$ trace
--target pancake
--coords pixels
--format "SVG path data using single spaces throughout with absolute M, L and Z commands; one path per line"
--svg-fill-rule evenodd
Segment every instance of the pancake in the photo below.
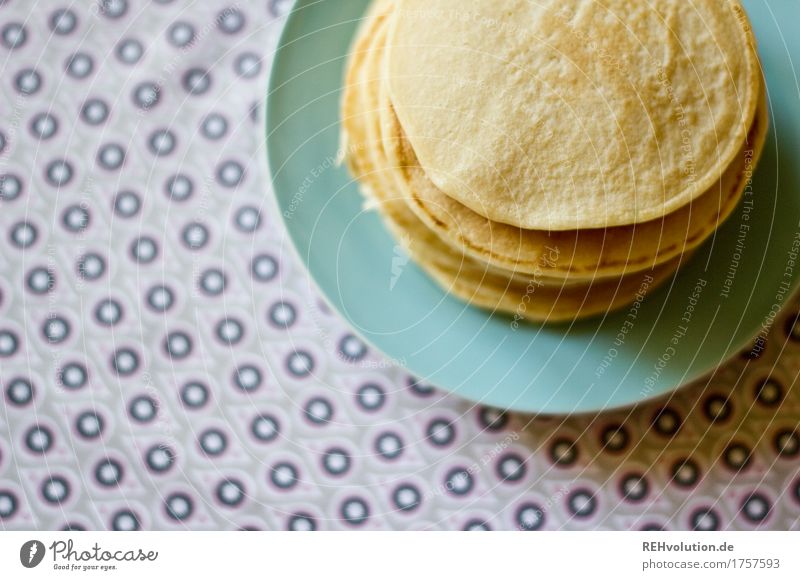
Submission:
M 629 275 L 616 280 L 598 279 L 585 285 L 566 286 L 562 288 L 537 285 L 535 281 L 525 285 L 515 282 L 508 285 L 504 279 L 497 279 L 492 275 L 485 275 L 476 285 L 476 277 L 435 264 L 426 264 L 424 256 L 417 256 L 417 263 L 450 294 L 476 306 L 496 312 L 510 315 L 517 320 L 523 319 L 532 322 L 567 322 L 606 314 L 625 307 L 636 300 L 638 296 L 650 294 L 670 279 L 686 257 L 679 258 L 650 270 Z
M 440 191 L 487 219 L 524 229 L 552 231 L 604 228 L 642 223 L 669 215 L 710 190 L 737 156 L 752 125 L 760 93 L 760 70 L 750 26 L 738 0 L 658 0 L 637 4 L 626 0 L 503 0 L 465 4 L 460 0 L 402 0 L 392 19 L 387 51 L 388 93 L 400 123 L 427 177 Z
M 391 224 L 405 224 L 405 229 L 390 227 L 393 234 L 404 234 L 405 230 L 414 231 L 422 246 L 429 247 L 437 243 L 436 235 L 432 230 L 414 222 L 419 221 L 406 205 L 403 198 L 396 189 L 396 175 L 388 164 L 380 139 L 377 92 L 378 77 L 370 73 L 376 69 L 372 66 L 368 66 L 382 58 L 382 49 L 387 31 L 386 17 L 392 7 L 391 0 L 383 0 L 372 8 L 371 15 L 363 21 L 351 51 L 342 103 L 342 150 L 346 164 L 352 175 L 356 176 L 367 208 L 378 209 L 385 219 L 387 212 L 394 216 Z M 475 263 L 453 249 L 430 259 L 445 269 L 473 268 L 471 274 L 486 270 L 485 266 L 477 267 Z M 515 273 L 498 269 L 498 274 L 512 277 Z M 520 276 L 519 281 L 527 283 L 530 276 Z M 558 283 L 559 279 L 546 279 L 547 283 Z
M 342 97 L 340 103 L 340 111 L 342 119 L 342 129 L 340 133 L 339 155 L 353 176 L 361 176 L 366 172 L 359 164 L 365 157 L 351 154 L 352 150 L 366 144 L 365 124 L 361 123 L 351 123 L 351 119 L 362 115 L 364 103 L 357 97 L 364 74 L 365 62 L 370 52 L 374 50 L 374 42 L 375 34 L 385 22 L 388 16 L 394 8 L 394 0 L 373 0 L 359 25 L 347 59 Z
M 381 108 L 383 143 L 390 163 L 396 167 L 401 179 L 401 190 L 414 213 L 451 245 L 478 259 L 484 260 L 496 266 L 524 273 L 539 271 L 541 267 L 541 256 L 557 253 L 559 258 L 547 268 L 547 275 L 557 278 L 579 278 L 620 275 L 648 268 L 670 260 L 701 245 L 736 208 L 746 185 L 745 170 L 757 162 L 763 148 L 768 128 L 766 96 L 763 88 L 761 101 L 747 140 L 717 183 L 703 195 L 676 211 L 658 219 L 631 226 L 617 226 L 611 228 L 548 232 L 539 230 L 522 229 L 488 220 L 439 190 L 429 179 L 417 159 L 383 89 L 381 97 Z

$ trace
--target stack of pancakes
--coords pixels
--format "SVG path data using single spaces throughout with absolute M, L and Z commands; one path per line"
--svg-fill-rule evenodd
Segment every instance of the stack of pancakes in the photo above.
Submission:
M 563 321 L 604 313 L 627 305 L 670 277 L 733 211 L 739 203 L 763 146 L 768 122 L 763 82 L 751 28 L 738 0 L 654 0 L 635 4 L 627 0 L 511 0 L 465 3 L 460 0 L 374 0 L 361 25 L 350 54 L 342 103 L 343 155 L 370 206 L 377 208 L 387 227 L 414 260 L 448 292 L 474 305 L 535 321 Z

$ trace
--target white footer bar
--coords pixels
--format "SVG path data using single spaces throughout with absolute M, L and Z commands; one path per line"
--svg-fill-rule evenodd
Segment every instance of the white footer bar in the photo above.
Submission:
M 492 532 L 488 533 L 402 532 L 80 532 L 74 533 L 0 532 L 0 578 L 173 578 L 180 574 L 197 574 L 201 578 L 224 577 L 238 580 L 251 577 L 270 578 L 281 577 L 358 579 L 432 577 L 494 578 L 508 574 L 540 577 L 544 573 L 597 575 L 618 578 L 674 578 L 677 573 L 696 578 L 800 578 L 800 559 L 797 532 L 652 533 L 630 532 Z

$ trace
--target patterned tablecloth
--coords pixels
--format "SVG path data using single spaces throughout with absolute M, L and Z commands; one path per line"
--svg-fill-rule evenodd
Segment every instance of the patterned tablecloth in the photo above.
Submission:
M 269 191 L 262 131 L 263 99 L 270 58 L 289 2 L 272 0 L 94 0 L 1 0 L 0 5 L 0 301 L 0 529 L 550 529 L 800 529 L 800 325 L 797 305 L 780 315 L 765 348 L 747 352 L 713 376 L 667 400 L 623 412 L 565 420 L 517 415 L 475 406 L 429 387 L 366 346 L 321 301 L 291 251 Z

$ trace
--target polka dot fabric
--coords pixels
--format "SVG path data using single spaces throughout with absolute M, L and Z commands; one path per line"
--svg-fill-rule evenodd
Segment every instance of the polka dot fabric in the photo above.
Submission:
M 714 375 L 671 398 L 623 412 L 565 420 L 524 416 L 469 404 L 432 388 L 367 347 L 323 304 L 291 252 L 270 195 L 263 142 L 263 97 L 271 56 L 289 1 L 269 0 L 236 3 L 123 0 L 85 2 L 11 0 L 0 3 L 0 89 L 4 104 L 0 117 L 0 529 L 191 529 L 356 530 L 395 529 L 503 530 L 614 529 L 800 529 L 800 393 L 795 386 L 800 365 L 800 318 L 797 304 L 785 312 L 766 343 L 744 353 Z

